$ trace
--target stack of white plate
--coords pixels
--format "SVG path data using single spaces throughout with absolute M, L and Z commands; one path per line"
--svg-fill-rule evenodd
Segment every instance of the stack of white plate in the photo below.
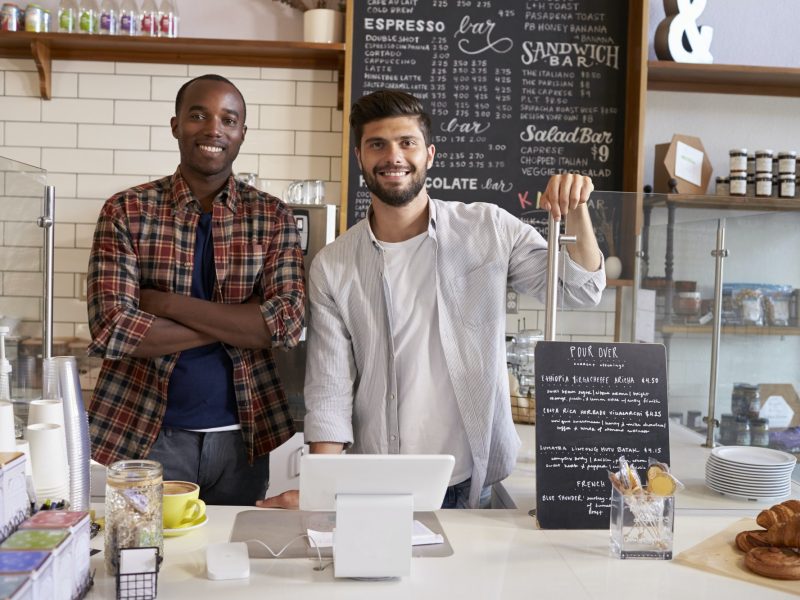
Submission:
M 741 446 L 727 446 L 713 449 L 706 464 L 706 484 L 710 489 L 732 497 L 750 500 L 776 500 L 791 495 L 791 476 L 797 459 L 791 454 L 768 448 Z

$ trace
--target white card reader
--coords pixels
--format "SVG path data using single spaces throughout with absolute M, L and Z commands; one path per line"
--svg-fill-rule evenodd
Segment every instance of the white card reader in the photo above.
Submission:
M 231 542 L 229 543 L 212 543 L 207 546 L 206 555 L 207 578 L 211 580 L 249 579 L 250 571 L 250 562 L 247 544 L 243 542 Z

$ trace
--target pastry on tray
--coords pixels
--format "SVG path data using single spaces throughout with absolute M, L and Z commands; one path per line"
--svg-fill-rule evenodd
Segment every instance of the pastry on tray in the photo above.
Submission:
M 800 580 L 800 500 L 788 500 L 760 512 L 755 521 L 765 529 L 741 531 L 735 538 L 735 543 L 738 549 L 745 553 L 745 564 L 749 570 L 759 575 L 776 579 L 791 580 Z
M 786 580 L 800 580 L 800 552 L 793 548 L 757 547 L 752 549 L 745 555 L 745 564 L 753 572 L 770 578 Z
M 767 539 L 765 530 L 749 530 L 738 533 L 735 539 L 736 546 L 743 552 L 747 552 L 753 548 L 769 546 L 770 544 Z
M 773 506 L 760 512 L 756 520 L 757 524 L 765 528 L 769 528 L 774 525 L 788 521 L 796 516 L 800 516 L 800 500 L 796 500 L 792 499 Z

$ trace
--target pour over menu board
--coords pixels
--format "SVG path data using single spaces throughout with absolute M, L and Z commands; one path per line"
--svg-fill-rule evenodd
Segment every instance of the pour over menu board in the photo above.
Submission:
M 563 342 L 538 342 L 535 355 L 536 395 L 536 514 L 541 528 L 564 529 L 600 529 L 609 527 L 611 486 L 607 471 L 618 471 L 618 460 L 621 455 L 644 477 L 649 457 L 669 464 L 669 441 L 665 347 L 660 344 Z
M 493 202 L 545 232 L 547 213 L 536 209 L 537 193 L 543 191 L 551 174 L 574 171 L 592 176 L 596 190 L 621 190 L 622 179 L 628 2 L 619 0 L 575 0 L 567 2 L 550 0 L 354 0 L 353 10 L 350 99 L 384 88 L 404 90 L 418 97 L 431 115 L 436 156 L 427 180 L 430 196 L 445 200 Z M 351 151 L 347 187 L 347 227 L 364 218 L 371 199 Z M 590 204 L 595 226 L 618 229 L 619 213 L 610 204 Z

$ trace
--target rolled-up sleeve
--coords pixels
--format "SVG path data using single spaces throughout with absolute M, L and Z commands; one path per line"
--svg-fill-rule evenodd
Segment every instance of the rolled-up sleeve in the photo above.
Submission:
M 503 211 L 498 211 L 496 224 L 500 236 L 511 244 L 509 263 L 509 284 L 517 291 L 535 296 L 541 301 L 545 302 L 547 278 L 547 241 L 531 226 Z M 558 290 L 559 298 L 563 297 L 565 305 L 571 307 L 593 306 L 599 303 L 606 283 L 605 273 L 603 264 L 598 271 L 590 272 L 571 259 L 567 251 L 560 251 L 559 262 L 564 268 L 558 272 L 562 283 Z
M 88 350 L 90 355 L 116 360 L 130 356 L 148 332 L 154 320 L 154 316 L 138 309 L 139 299 L 139 263 L 126 222 L 112 197 L 103 207 L 95 230 L 88 268 L 87 294 L 88 319 L 92 340 Z
M 304 422 L 304 434 L 307 442 L 336 442 L 348 445 L 353 443 L 353 428 L 352 419 L 354 394 L 357 372 L 350 335 L 329 290 L 320 255 L 312 263 L 309 276 L 309 290 L 310 310 L 307 347 L 306 373 L 304 394 L 307 413 Z
M 276 224 L 263 269 L 258 292 L 264 299 L 261 308 L 263 318 L 272 335 L 272 346 L 288 349 L 295 347 L 299 342 L 304 326 L 305 300 L 304 261 L 294 217 L 288 207 L 281 205 L 275 213 Z

